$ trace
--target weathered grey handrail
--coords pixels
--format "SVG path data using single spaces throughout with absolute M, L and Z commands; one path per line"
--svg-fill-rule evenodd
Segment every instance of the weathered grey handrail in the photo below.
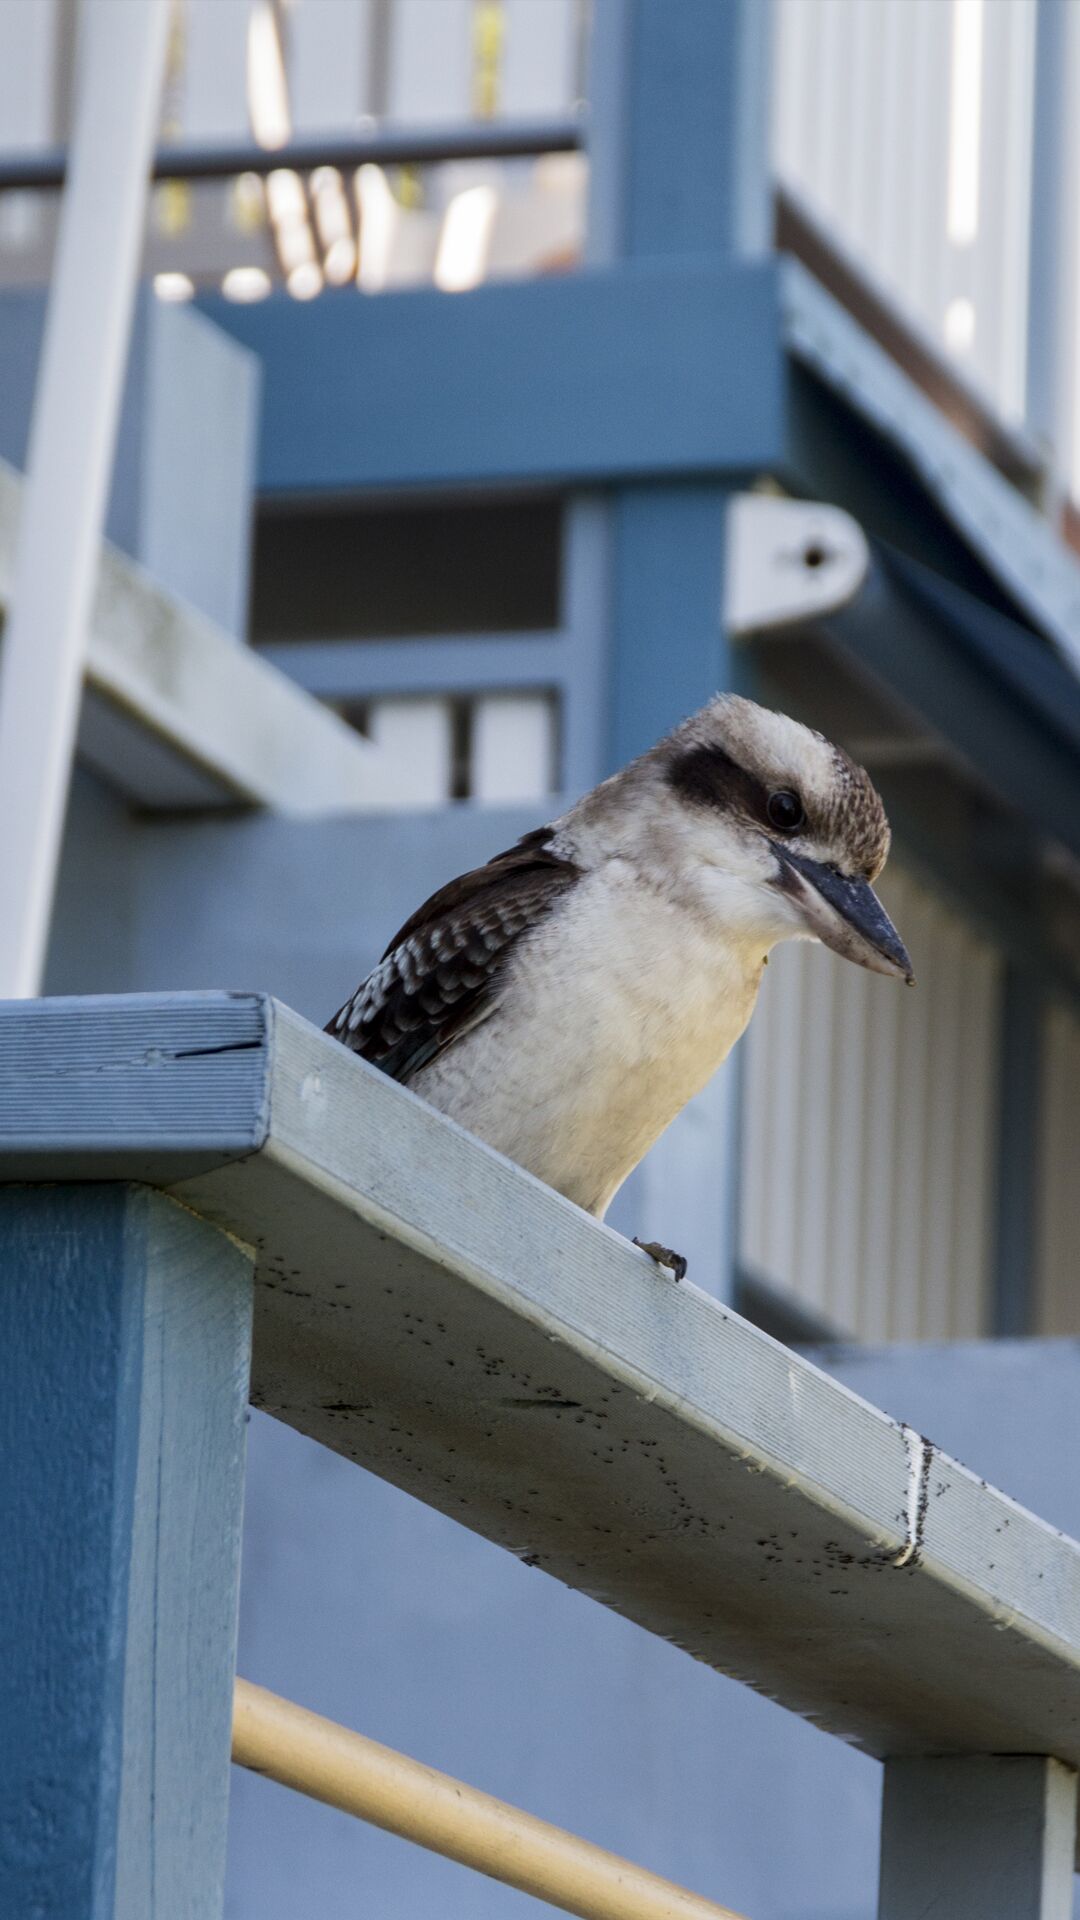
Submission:
M 673 1287 L 645 1256 L 359 1061 L 289 1010 L 259 994 L 214 994 L 45 1001 L 0 1007 L 0 1180 L 149 1181 L 257 1250 L 253 1402 L 560 1578 L 873 1753 L 1037 1753 L 1080 1764 L 1080 1547 L 689 1284 Z

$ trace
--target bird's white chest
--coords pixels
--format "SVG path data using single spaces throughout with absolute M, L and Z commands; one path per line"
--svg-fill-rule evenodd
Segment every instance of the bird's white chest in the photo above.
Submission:
M 761 951 L 753 957 L 700 914 L 643 886 L 616 862 L 578 883 L 562 908 L 523 942 L 509 968 L 499 1010 L 415 1079 L 415 1091 L 590 1211 L 602 1214 L 619 1186 L 665 1127 L 711 1076 L 748 1023 L 760 979 Z

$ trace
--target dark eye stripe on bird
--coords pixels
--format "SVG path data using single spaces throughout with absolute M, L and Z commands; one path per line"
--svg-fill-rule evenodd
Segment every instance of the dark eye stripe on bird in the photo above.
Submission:
M 889 843 L 888 827 L 881 800 L 867 774 L 839 748 L 831 748 L 836 785 L 825 808 L 808 807 L 805 794 L 792 793 L 790 797 L 806 808 L 805 816 L 789 829 L 772 803 L 786 796 L 786 788 L 780 791 L 739 763 L 721 747 L 713 744 L 692 746 L 673 758 L 667 774 L 672 788 L 691 804 L 741 816 L 770 833 L 796 831 L 830 840 L 839 834 L 847 844 L 850 869 L 873 879 L 885 861 Z
M 812 828 L 798 795 L 785 787 L 777 791 L 742 766 L 720 747 L 691 747 L 672 762 L 668 778 L 678 794 L 695 806 L 713 806 L 719 812 L 736 812 L 768 831 L 804 831 Z M 790 811 L 790 827 L 784 818 L 784 810 Z M 794 803 L 789 809 L 777 802 Z
M 771 790 L 767 784 L 740 765 L 718 746 L 696 746 L 681 754 L 672 764 L 668 778 L 674 790 L 693 803 L 726 812 L 739 812 L 765 829 L 770 827 L 769 803 Z

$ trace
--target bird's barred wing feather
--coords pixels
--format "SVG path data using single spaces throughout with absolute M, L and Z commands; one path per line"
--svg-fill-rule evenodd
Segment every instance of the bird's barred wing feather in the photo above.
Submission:
M 406 1081 L 451 1043 L 485 1019 L 499 1004 L 499 983 L 508 957 L 517 942 L 544 917 L 556 900 L 578 878 L 579 868 L 551 850 L 549 827 L 534 833 L 481 868 L 463 875 L 432 896 L 399 931 L 375 969 L 329 1023 L 325 1030 L 395 1079 Z

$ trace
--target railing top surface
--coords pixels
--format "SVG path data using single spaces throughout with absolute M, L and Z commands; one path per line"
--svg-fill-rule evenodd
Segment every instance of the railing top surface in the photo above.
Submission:
M 904 1427 L 686 1282 L 677 1288 L 639 1251 L 482 1145 L 266 995 L 203 993 L 0 1004 L 0 1182 L 135 1179 L 161 1187 L 256 1250 L 255 1403 L 582 1591 L 873 1753 L 1036 1751 L 1080 1765 L 1080 1548 Z

